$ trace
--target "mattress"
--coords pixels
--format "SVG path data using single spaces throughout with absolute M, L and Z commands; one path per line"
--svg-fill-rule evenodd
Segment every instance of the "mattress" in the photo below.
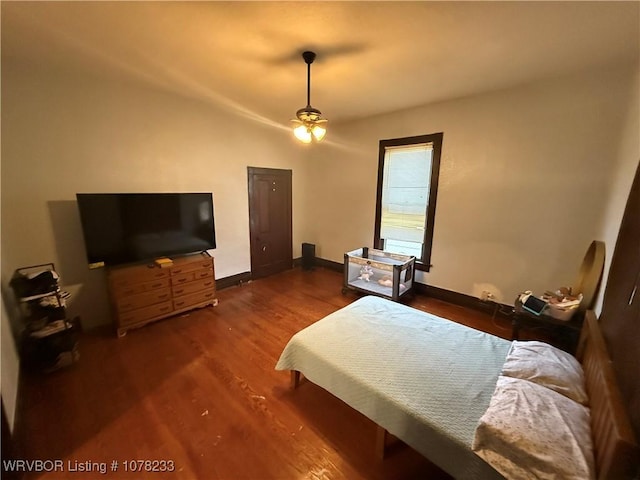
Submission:
M 285 347 L 276 366 L 276 370 L 296 370 L 402 440 L 451 475 L 458 479 L 503 478 L 470 449 L 478 421 L 488 406 L 511 342 L 403 305 L 376 296 L 366 296 L 331 314 L 294 335 Z

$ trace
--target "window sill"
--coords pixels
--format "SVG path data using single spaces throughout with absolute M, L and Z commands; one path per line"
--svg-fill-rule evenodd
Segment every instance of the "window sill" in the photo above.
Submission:
M 416 258 L 415 265 L 415 269 L 420 271 L 429 272 L 431 267 L 433 267 L 433 265 L 423 263 L 417 259 Z

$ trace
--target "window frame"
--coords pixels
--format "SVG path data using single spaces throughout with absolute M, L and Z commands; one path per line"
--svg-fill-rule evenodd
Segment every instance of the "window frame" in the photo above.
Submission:
M 429 195 L 426 212 L 426 220 L 421 258 L 416 258 L 415 269 L 428 272 L 432 266 L 431 258 L 438 184 L 443 136 L 443 132 L 437 133 L 392 139 L 380 140 L 379 149 L 376 208 L 374 234 L 374 247 L 383 250 L 383 243 L 380 236 L 381 226 L 382 198 L 386 149 L 390 147 L 403 147 L 428 143 L 433 145 L 431 172 L 429 186 Z

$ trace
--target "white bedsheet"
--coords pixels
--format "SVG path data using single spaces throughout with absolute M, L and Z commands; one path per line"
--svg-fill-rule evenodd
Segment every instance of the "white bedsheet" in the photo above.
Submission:
M 488 406 L 511 342 L 379 297 L 369 296 L 355 301 L 294 335 L 285 348 L 276 366 L 277 370 L 298 370 L 311 381 L 327 390 L 414 448 L 450 474 L 459 479 L 501 478 L 499 474 L 471 450 L 476 425 Z

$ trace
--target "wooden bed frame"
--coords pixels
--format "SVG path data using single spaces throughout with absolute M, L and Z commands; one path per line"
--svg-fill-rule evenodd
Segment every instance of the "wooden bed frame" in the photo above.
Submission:
M 597 475 L 597 480 L 630 480 L 635 478 L 638 473 L 640 453 L 626 409 L 624 405 L 597 317 L 593 311 L 587 311 L 581 334 L 576 357 L 581 361 L 585 374 L 586 386 L 589 397 L 591 413 L 591 424 Z M 378 426 L 376 442 L 376 450 L 379 457 L 384 458 L 386 447 L 396 439 L 382 427 Z M 297 388 L 301 380 L 301 372 L 291 370 L 291 388 Z
M 640 453 L 628 415 L 625 408 L 605 342 L 597 317 L 593 311 L 587 311 L 581 334 L 576 356 L 583 366 L 591 413 L 591 425 L 598 480 L 629 480 L 637 477 L 639 465 Z

